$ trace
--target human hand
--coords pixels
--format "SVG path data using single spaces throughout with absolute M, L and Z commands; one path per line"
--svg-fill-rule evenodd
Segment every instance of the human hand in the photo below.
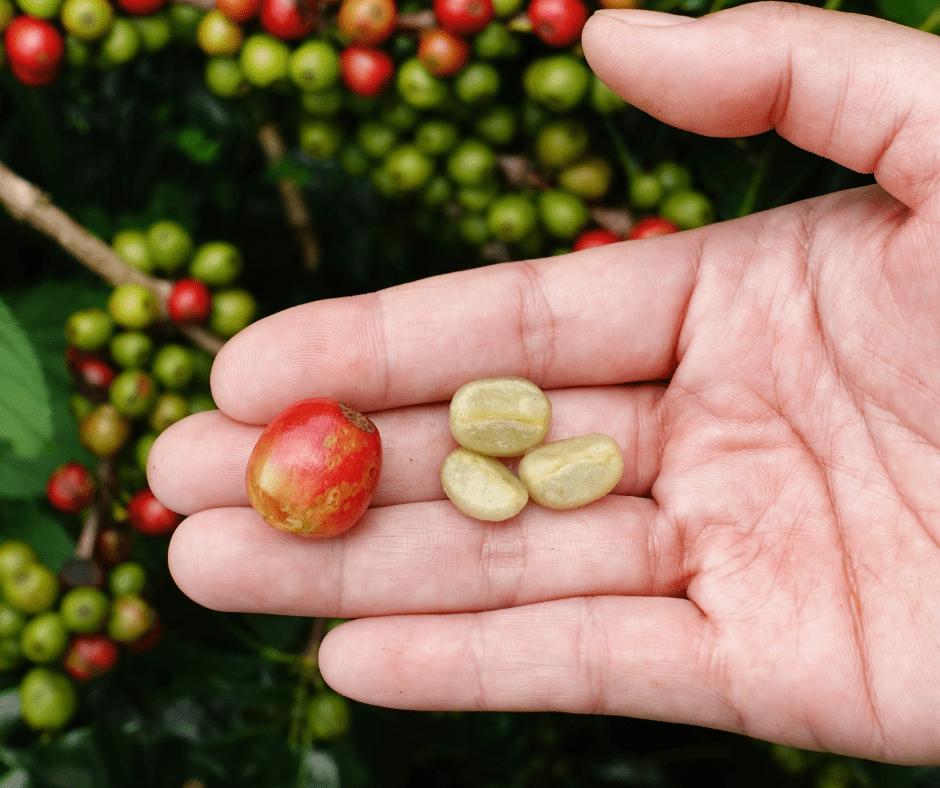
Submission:
M 332 688 L 366 703 L 421 709 L 557 710 L 638 716 L 721 728 L 791 745 L 906 763 L 940 762 L 940 379 L 940 93 L 940 41 L 878 20 L 786 4 L 753 4 L 688 22 L 646 12 L 600 12 L 584 29 L 584 49 L 593 68 L 631 103 L 674 125 L 713 136 L 742 136 L 775 128 L 794 143 L 876 177 L 880 186 L 840 193 L 677 235 L 601 247 L 561 258 L 488 267 L 417 282 L 374 294 L 298 306 L 252 325 L 223 348 L 213 370 L 213 393 L 221 411 L 198 414 L 166 430 L 151 451 L 150 484 L 167 507 L 191 515 L 175 532 L 168 557 L 176 582 L 194 600 L 217 609 L 357 618 L 327 634 L 320 650 L 320 669 Z M 437 473 L 450 447 L 446 400 L 467 380 L 505 374 L 526 376 L 548 391 L 554 408 L 550 439 L 597 431 L 612 435 L 624 450 L 628 467 L 614 494 L 578 511 L 557 512 L 529 506 L 515 519 L 496 525 L 469 520 L 444 499 Z M 289 403 L 310 396 L 331 396 L 370 413 L 382 433 L 386 460 L 373 506 L 351 532 L 332 540 L 303 539 L 269 528 L 249 506 L 243 480 L 247 457 L 264 424 Z

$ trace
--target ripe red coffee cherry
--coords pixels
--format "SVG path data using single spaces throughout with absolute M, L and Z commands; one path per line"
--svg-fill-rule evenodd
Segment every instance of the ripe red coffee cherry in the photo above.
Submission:
M 366 510 L 375 490 L 381 470 L 382 452 L 379 431 L 368 418 L 336 400 L 325 398 L 313 398 L 298 402 L 284 410 L 264 429 L 249 459 L 246 475 L 246 484 L 251 504 L 271 526 L 296 534 L 325 537 L 339 535 L 355 524 Z
M 366 46 L 376 46 L 390 37 L 395 28 L 397 9 L 394 0 L 343 0 L 337 19 L 340 28 L 354 43 Z
M 216 0 L 215 7 L 232 20 L 239 23 L 245 22 L 251 19 L 257 15 L 261 6 L 261 0 Z
M 94 549 L 94 556 L 96 560 L 107 566 L 112 566 L 127 560 L 132 550 L 132 540 L 130 534 L 125 530 L 112 527 L 100 529 Z
M 578 235 L 572 244 L 573 251 L 580 251 L 589 248 L 615 243 L 623 240 L 620 236 L 605 228 L 594 228 L 585 230 Z
M 17 79 L 27 85 L 36 87 L 48 84 L 56 79 L 65 53 L 64 38 L 57 28 L 49 22 L 24 15 L 13 20 L 6 29 L 4 36 L 5 49 L 11 70 Z
M 181 278 L 175 283 L 169 296 L 167 305 L 170 318 L 178 325 L 206 322 L 210 314 L 212 297 L 209 288 L 203 283 L 191 278 Z
M 527 14 L 532 23 L 535 34 L 546 44 L 556 47 L 570 46 L 580 40 L 582 30 L 588 17 L 588 10 L 581 0 L 532 0 L 527 9 Z
M 632 240 L 653 237 L 678 232 L 678 227 L 662 217 L 655 216 L 651 216 L 640 220 L 632 227 L 627 237 L 628 240 Z
M 68 674 L 78 681 L 85 682 L 111 671 L 115 666 L 119 657 L 119 650 L 117 644 L 110 638 L 104 635 L 96 634 L 83 634 L 73 638 L 69 645 L 63 658 L 63 666 Z
M 129 13 L 140 16 L 148 16 L 154 13 L 164 6 L 167 0 L 116 0 L 118 5 L 123 9 Z
M 455 35 L 461 36 L 474 34 L 483 30 L 495 17 L 495 9 L 491 0 L 433 0 L 433 11 L 442 28 Z
M 436 77 L 446 77 L 454 75 L 464 67 L 468 61 L 470 52 L 469 45 L 462 39 L 443 29 L 438 29 L 422 33 L 418 50 L 418 58 L 427 70 Z
M 102 359 L 69 346 L 66 352 L 66 364 L 77 380 L 75 381 L 91 393 L 100 393 L 107 390 L 115 378 L 116 372 Z
M 342 80 L 349 90 L 362 97 L 375 97 L 381 94 L 389 84 L 394 74 L 394 64 L 390 56 L 383 51 L 355 45 L 344 48 L 340 56 Z
M 182 520 L 182 516 L 168 509 L 160 503 L 149 489 L 144 489 L 136 493 L 131 499 L 127 507 L 127 514 L 128 520 L 137 531 L 148 536 L 164 536 L 172 533 Z
M 316 23 L 316 13 L 314 5 L 310 0 L 262 0 L 260 11 L 260 23 L 262 28 L 271 35 L 282 40 L 291 40 L 304 37 L 313 30 Z
M 94 480 L 90 471 L 78 462 L 69 462 L 62 465 L 50 476 L 47 486 L 47 496 L 51 504 L 60 511 L 67 513 L 76 513 L 87 507 L 93 498 L 95 486 Z

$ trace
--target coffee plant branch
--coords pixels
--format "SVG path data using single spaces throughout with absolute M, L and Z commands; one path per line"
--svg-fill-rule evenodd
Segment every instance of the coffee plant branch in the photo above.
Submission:
M 318 269 L 320 261 L 320 245 L 312 224 L 312 220 L 299 186 L 295 180 L 289 177 L 282 177 L 277 180 L 277 186 L 288 222 L 294 233 L 301 252 L 304 268 L 311 272 Z M 272 122 L 261 124 L 257 131 L 257 139 L 269 166 L 274 167 L 285 158 L 287 150 L 278 128 Z
M 148 288 L 157 295 L 162 317 L 167 318 L 167 300 L 173 285 L 168 281 L 150 276 L 129 265 L 105 243 L 52 203 L 48 196 L 37 187 L 24 179 L 0 162 L 0 202 L 17 221 L 26 223 L 54 241 L 81 264 L 115 286 L 127 283 L 135 283 Z M 179 330 L 197 346 L 214 355 L 221 347 L 224 341 L 201 326 L 179 326 Z

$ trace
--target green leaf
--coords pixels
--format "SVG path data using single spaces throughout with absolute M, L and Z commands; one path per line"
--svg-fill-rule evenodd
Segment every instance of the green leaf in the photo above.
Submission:
M 893 21 L 913 27 L 918 27 L 924 23 L 928 17 L 936 8 L 936 0 L 878 0 L 879 7 L 884 16 Z
M 4 539 L 18 539 L 33 545 L 42 561 L 52 568 L 58 568 L 74 553 L 75 542 L 63 525 L 59 518 L 51 515 L 35 500 L 0 503 L 0 533 Z
M 37 457 L 44 443 L 51 440 L 53 435 L 49 394 L 35 350 L 28 337 L 4 302 L 0 300 L 0 438 L 11 443 L 14 451 L 20 457 Z
M 207 164 L 213 162 L 218 156 L 221 143 L 209 138 L 201 128 L 191 126 L 181 130 L 177 137 L 177 144 L 180 150 L 195 162 L 201 164 Z
M 93 460 L 79 443 L 76 424 L 69 412 L 69 398 L 72 392 L 68 371 L 63 359 L 66 344 L 62 328 L 69 314 L 78 309 L 105 304 L 108 288 L 102 284 L 89 285 L 85 280 L 51 280 L 21 291 L 11 291 L 4 295 L 11 311 L 28 336 L 37 354 L 48 389 L 50 401 L 53 439 L 44 443 L 39 454 L 33 458 L 21 458 L 9 444 L 0 441 L 0 498 L 23 499 L 43 494 L 48 477 L 59 464 L 69 460 L 92 464 Z
M 26 770 L 22 768 L 17 768 L 10 771 L 0 779 L 0 788 L 28 788 L 31 784 L 30 776 Z

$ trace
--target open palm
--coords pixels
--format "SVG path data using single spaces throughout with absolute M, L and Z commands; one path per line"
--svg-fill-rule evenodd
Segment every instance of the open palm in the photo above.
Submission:
M 358 618 L 329 633 L 321 649 L 321 670 L 333 688 L 365 702 L 414 708 L 545 709 L 631 715 L 719 727 L 793 745 L 909 763 L 940 761 L 940 468 L 940 102 L 927 77 L 940 71 L 940 42 L 875 20 L 779 4 L 754 4 L 685 24 L 644 12 L 600 13 L 585 28 L 584 51 L 601 77 L 633 103 L 676 125 L 717 136 L 745 135 L 773 127 L 799 145 L 876 176 L 880 184 L 673 236 L 608 246 L 561 258 L 485 268 L 418 282 L 373 295 L 304 305 L 260 321 L 227 345 L 213 369 L 213 391 L 221 411 L 196 415 L 164 432 L 151 454 L 150 483 L 166 505 L 191 515 L 174 535 L 169 558 L 175 579 L 194 600 L 221 609 Z M 527 376 L 548 391 L 555 411 L 550 439 L 597 431 L 612 435 L 625 451 L 627 469 L 614 494 L 581 510 L 555 513 L 532 505 L 507 523 L 485 524 L 465 518 L 444 498 L 437 472 L 452 444 L 445 402 L 467 380 L 504 374 Z M 383 475 L 371 510 L 353 530 L 334 540 L 305 540 L 269 528 L 247 505 L 243 469 L 262 426 L 291 401 L 328 395 L 370 412 L 386 443 Z

